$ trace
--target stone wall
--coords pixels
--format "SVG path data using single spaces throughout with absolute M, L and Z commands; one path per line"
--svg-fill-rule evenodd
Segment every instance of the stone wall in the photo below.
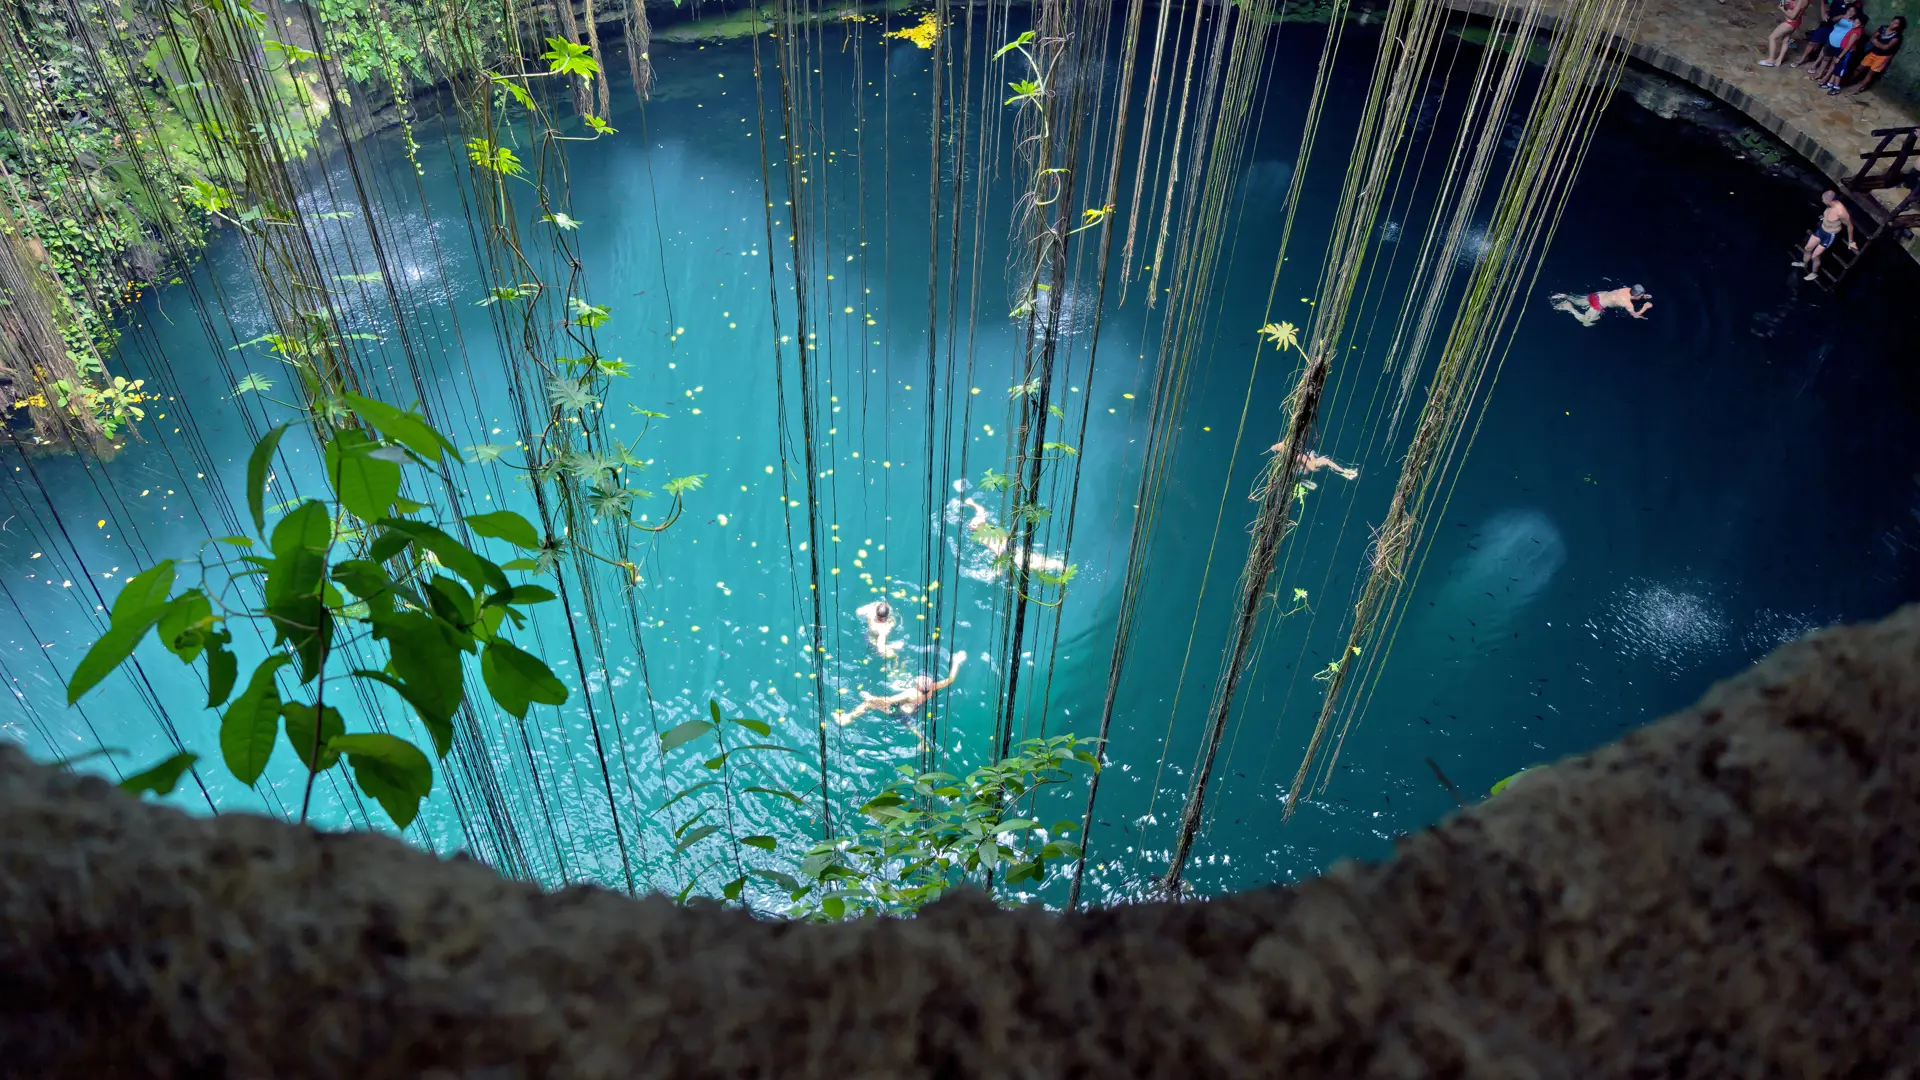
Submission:
M 1920 1056 L 1920 606 L 1876 625 L 1820 632 L 1711 691 L 1698 705 L 1587 756 L 1525 775 L 1499 797 L 1408 839 L 1385 865 L 1344 865 L 1313 883 L 1183 905 L 1146 905 L 1067 916 L 998 910 L 976 896 L 939 904 L 918 920 L 799 926 L 581 887 L 547 895 L 464 860 L 442 861 L 379 835 L 325 835 L 251 816 L 194 819 L 0 750 L 0 1054 L 9 1075 L 44 1077 L 784 1076 L 789 1077 L 1557 1077 L 1913 1076 Z

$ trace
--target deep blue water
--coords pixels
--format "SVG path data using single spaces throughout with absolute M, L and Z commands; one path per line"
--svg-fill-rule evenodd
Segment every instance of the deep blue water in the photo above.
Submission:
M 1705 129 L 1654 117 L 1623 94 L 1608 112 L 1443 511 L 1367 702 L 1328 787 L 1282 826 L 1283 799 L 1319 702 L 1317 672 L 1343 643 L 1371 524 L 1383 515 L 1400 462 L 1370 408 L 1428 190 L 1410 191 L 1386 211 L 1382 263 L 1353 340 L 1324 413 L 1319 450 L 1362 471 L 1352 483 L 1322 472 L 1275 580 L 1282 598 L 1306 588 L 1304 608 L 1267 626 L 1231 729 L 1191 879 L 1205 891 L 1294 879 L 1348 856 L 1373 858 L 1453 805 L 1422 760 L 1431 757 L 1471 796 L 1518 769 L 1590 748 L 1690 701 L 1709 685 L 1808 628 L 1881 615 L 1920 594 L 1920 387 L 1893 342 L 1913 340 L 1920 267 L 1883 250 L 1837 298 L 1801 288 L 1785 264 L 1816 208 L 1803 176 L 1763 172 Z M 577 693 L 524 725 L 488 714 L 476 734 L 492 769 L 456 762 L 412 838 L 442 851 L 496 843 L 464 828 L 489 771 L 526 822 L 553 820 L 556 841 L 522 835 L 520 859 L 544 879 L 619 881 L 605 791 L 610 785 L 647 881 L 676 890 L 704 861 L 666 857 L 671 824 L 649 811 L 693 774 L 659 765 L 651 734 L 704 711 L 710 696 L 779 724 L 775 737 L 803 752 L 769 766 L 784 784 L 807 786 L 813 710 L 802 640 L 806 592 L 803 511 L 783 505 L 761 156 L 747 43 L 655 44 L 660 91 L 644 112 L 617 86 L 612 139 L 569 149 L 570 193 L 591 298 L 616 310 L 599 342 L 636 369 L 607 405 L 616 435 L 639 428 L 629 404 L 670 414 L 649 430 L 650 478 L 703 471 L 708 483 L 644 562 L 646 586 L 575 629 L 603 637 L 608 669 L 573 664 L 560 617 L 541 622 L 535 641 Z M 961 221 L 985 268 L 976 295 L 963 260 L 958 314 L 949 311 L 944 246 L 928 392 L 928 56 L 908 43 L 824 30 L 809 182 L 820 184 L 809 269 L 816 299 L 820 474 L 833 705 L 944 664 L 955 647 L 973 655 L 938 716 L 948 761 L 980 761 L 996 709 L 997 580 L 956 502 L 1006 451 L 1020 323 L 1008 318 L 1006 162 L 967 175 L 999 186 Z M 43 759 L 114 746 L 126 755 L 86 768 L 129 769 L 167 753 L 160 711 L 189 747 L 217 757 L 214 717 L 197 708 L 200 683 L 157 648 L 70 711 L 61 686 L 126 574 L 241 526 L 230 504 L 250 443 L 275 408 L 228 392 L 245 371 L 287 379 L 258 349 L 231 349 L 267 324 L 237 244 L 223 238 L 187 282 L 147 297 L 130 327 L 124 363 L 178 393 L 111 464 L 12 456 L 0 572 L 17 615 L 0 650 L 16 699 L 6 730 Z M 1291 370 L 1270 360 L 1248 379 L 1322 27 L 1283 27 L 1181 424 L 1093 835 L 1096 895 L 1124 896 L 1162 869 L 1223 643 L 1261 449 L 1276 441 Z M 1091 734 L 1103 701 L 1159 325 L 1133 285 L 1124 304 L 1110 297 L 1097 373 L 1086 379 L 1084 347 L 1065 373 L 1070 424 L 1089 415 L 1073 556 L 1081 575 L 1023 664 L 1024 721 Z M 427 117 L 418 186 L 392 135 L 361 148 L 431 406 L 459 445 L 512 440 L 499 364 L 445 129 Z M 1366 88 L 1358 63 L 1341 69 L 1273 317 L 1304 323 L 1346 136 Z M 842 813 L 920 745 L 899 721 L 867 718 L 829 731 Z M 282 752 L 255 793 L 207 768 L 174 802 L 287 814 L 302 773 Z M 1545 296 L 1633 283 L 1655 294 L 1649 320 L 1612 315 L 1590 330 L 1549 310 Z M 867 656 L 852 610 L 884 589 L 906 617 L 910 650 L 891 666 Z M 347 292 L 393 371 L 392 399 L 414 397 L 378 290 Z M 314 209 L 352 206 L 346 162 L 315 168 Z M 368 807 L 324 784 L 318 816 L 327 824 L 367 824 Z M 772 799 L 742 812 L 785 839 L 811 828 Z M 524 491 L 470 467 L 473 497 L 526 505 Z M 370 248 L 347 219 L 332 254 L 369 270 Z M 789 440 L 798 439 L 793 342 L 786 345 Z M 1436 89 L 1422 122 L 1444 130 L 1453 99 Z M 792 268 L 781 218 L 773 276 L 784 291 Z M 1084 341 L 1092 295 L 1065 301 Z M 281 498 L 316 483 L 311 473 L 281 479 Z M 1357 28 L 1349 56 L 1371 51 L 1370 30 Z

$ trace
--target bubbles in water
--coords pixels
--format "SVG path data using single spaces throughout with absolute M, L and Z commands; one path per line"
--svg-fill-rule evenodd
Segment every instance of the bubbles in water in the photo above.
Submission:
M 1242 183 L 1246 195 L 1257 200 L 1283 200 L 1291 186 L 1294 166 L 1292 162 L 1275 160 L 1258 160 L 1249 165 L 1243 174 Z
M 1744 645 L 1756 658 L 1828 624 L 1826 620 L 1809 613 L 1780 612 L 1769 609 L 1763 609 L 1756 613 L 1755 624 L 1744 635 Z
M 1484 226 L 1476 225 L 1466 230 L 1462 237 L 1456 258 L 1456 263 L 1461 269 L 1473 268 L 1487 253 L 1490 244 Z
M 1586 624 L 1595 637 L 1628 657 L 1652 659 L 1675 671 L 1708 653 L 1726 649 L 1731 635 L 1731 623 L 1702 583 L 1667 583 L 1636 581 L 1621 590 L 1600 616 Z
M 1091 303 L 1081 303 L 1082 288 L 1069 284 L 1061 298 L 1057 335 L 1062 338 L 1073 336 L 1091 324 Z M 1055 290 L 1048 289 L 1037 292 L 1035 319 L 1033 325 L 1036 338 L 1044 334 L 1051 319 Z M 1016 324 L 1023 333 L 1027 325 L 1027 315 L 1023 312 L 1014 317 Z

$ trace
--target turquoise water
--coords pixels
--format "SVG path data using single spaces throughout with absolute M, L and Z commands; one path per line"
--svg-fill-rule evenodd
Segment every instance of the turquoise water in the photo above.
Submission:
M 1422 760 L 1431 756 L 1469 796 L 1520 768 L 1595 746 L 1662 714 L 1806 628 L 1882 614 L 1920 592 L 1915 378 L 1871 339 L 1913 340 L 1915 266 L 1882 251 L 1838 299 L 1799 290 L 1783 264 L 1814 210 L 1803 178 L 1761 172 L 1706 130 L 1660 120 L 1623 96 L 1609 112 L 1434 539 L 1379 682 L 1327 788 L 1282 826 L 1283 799 L 1319 701 L 1313 673 L 1340 647 L 1366 544 L 1399 470 L 1397 452 L 1364 422 L 1385 342 L 1368 339 L 1339 376 L 1319 450 L 1362 471 L 1352 483 L 1321 473 L 1276 585 L 1308 590 L 1306 607 L 1266 630 L 1226 746 L 1191 880 L 1207 891 L 1299 878 L 1346 856 L 1375 857 L 1453 805 Z M 643 114 L 617 85 L 611 139 L 568 150 L 587 296 L 616 310 L 599 343 L 635 369 L 606 405 L 615 436 L 640 432 L 633 406 L 669 414 L 647 430 L 648 482 L 697 471 L 708 481 L 644 559 L 642 588 L 572 621 L 581 641 L 601 640 L 608 664 L 573 662 L 564 615 L 541 621 L 533 643 L 576 692 L 566 708 L 537 710 L 525 725 L 488 712 L 466 733 L 411 839 L 442 852 L 463 849 L 546 881 L 622 882 L 608 789 L 641 881 L 676 891 L 713 856 L 666 854 L 687 807 L 652 811 L 699 770 L 660 764 L 652 735 L 705 712 L 708 698 L 769 721 L 792 755 L 765 755 L 773 781 L 801 792 L 813 784 L 814 704 L 805 648 L 807 573 L 800 474 L 781 457 L 798 460 L 798 387 L 790 341 L 781 414 L 749 46 L 656 44 L 660 92 Z M 927 52 L 835 27 L 821 38 L 813 249 L 823 573 L 832 707 L 971 655 L 934 717 L 933 737 L 950 763 L 982 760 L 1007 672 L 996 671 L 1000 586 L 959 502 L 1006 453 L 1021 325 L 1008 317 L 1006 166 L 968 174 L 998 185 L 984 213 L 967 208 L 957 310 L 942 267 L 929 380 Z M 169 753 L 168 729 L 211 761 L 219 751 L 198 678 L 156 647 L 70 711 L 60 682 L 92 640 L 119 581 L 157 557 L 189 557 L 201 537 L 244 531 L 232 503 L 249 445 L 279 409 L 229 389 L 247 371 L 287 379 L 250 341 L 268 328 L 241 251 L 224 238 L 186 282 L 149 296 L 130 323 L 124 363 L 174 394 L 112 463 L 10 455 L 0 573 L 17 618 L 0 640 L 15 703 L 5 730 L 43 758 L 121 747 L 98 771 L 128 770 Z M 1290 373 L 1274 363 L 1248 374 L 1322 28 L 1286 26 L 1238 194 L 1240 216 L 1209 314 L 1154 547 L 1093 836 L 1095 896 L 1122 898 L 1162 870 L 1225 632 L 1261 448 L 1275 440 Z M 418 184 L 392 135 L 368 141 L 356 164 L 381 208 L 381 233 L 411 330 L 403 343 L 377 286 L 342 289 L 358 329 L 381 336 L 392 400 L 413 400 L 408 348 L 435 416 L 460 445 L 513 440 L 503 380 L 446 129 L 427 119 Z M 1070 425 L 1088 417 L 1073 557 L 1081 575 L 1020 660 L 1022 732 L 1093 731 L 1103 700 L 1159 324 L 1134 289 L 1106 313 L 1099 370 L 1087 378 L 1083 345 L 1065 373 Z M 828 730 L 839 814 L 920 753 L 919 735 L 897 719 L 866 717 Z M 303 774 L 284 751 L 255 791 L 204 768 L 170 800 L 187 808 L 289 813 Z M 1653 318 L 1583 327 L 1547 309 L 1545 295 L 1634 282 L 1655 293 Z M 1425 192 L 1412 192 L 1383 229 L 1388 271 L 1355 325 L 1391 318 Z M 868 655 L 853 610 L 882 591 L 901 609 L 909 646 L 895 664 Z M 1317 251 L 1340 177 L 1325 159 L 1312 172 L 1295 252 Z M 346 788 L 323 783 L 316 815 L 328 825 L 390 827 Z M 773 798 L 739 808 L 761 830 L 799 843 L 814 827 Z M 348 161 L 317 166 L 310 210 L 354 207 Z M 1283 275 L 1274 317 L 1306 321 L 1314 259 Z M 346 218 L 330 228 L 330 257 L 372 271 L 366 232 Z M 1350 131 L 1365 73 L 1341 70 L 1325 131 Z M 466 469 L 473 499 L 526 506 L 525 492 L 487 469 Z M 792 336 L 784 218 L 771 253 Z M 1063 313 L 1084 342 L 1093 296 L 1074 292 Z M 1443 129 L 1454 99 L 1435 91 L 1422 122 Z M 319 486 L 296 467 L 268 502 Z M 395 730 L 426 741 L 399 709 L 387 710 Z

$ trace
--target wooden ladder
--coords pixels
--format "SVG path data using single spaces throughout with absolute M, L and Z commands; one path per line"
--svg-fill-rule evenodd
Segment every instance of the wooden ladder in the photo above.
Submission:
M 1860 197 L 1846 200 L 1859 228 L 1863 214 L 1871 226 L 1865 229 L 1857 252 L 1836 241 L 1823 256 L 1815 283 L 1831 293 L 1878 239 L 1890 232 L 1897 240 L 1902 232 L 1920 226 L 1920 174 L 1909 172 L 1909 165 L 1920 164 L 1920 125 L 1875 130 L 1871 134 L 1880 138 L 1875 148 L 1860 155 L 1863 161 L 1859 170 L 1843 184 L 1845 191 Z M 1904 185 L 1910 189 L 1907 195 L 1892 211 L 1886 210 L 1872 192 Z

